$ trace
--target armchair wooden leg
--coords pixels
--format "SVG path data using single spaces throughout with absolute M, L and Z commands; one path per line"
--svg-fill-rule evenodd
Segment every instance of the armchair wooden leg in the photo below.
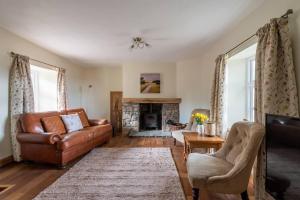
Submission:
M 193 200 L 198 200 L 199 198 L 199 191 L 201 191 L 197 188 L 192 188 L 192 196 Z
M 248 194 L 247 191 L 248 190 L 244 191 L 245 192 L 241 193 L 241 196 L 242 200 L 249 200 Z
M 176 139 L 174 137 L 174 146 L 176 146 Z

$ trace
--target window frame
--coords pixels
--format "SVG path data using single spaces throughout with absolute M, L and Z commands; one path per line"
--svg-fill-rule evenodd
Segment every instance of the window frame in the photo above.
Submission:
M 252 56 L 246 59 L 247 65 L 247 71 L 246 96 L 246 111 L 247 119 L 252 122 L 254 122 L 254 106 L 255 101 L 254 97 L 255 93 L 255 69 L 256 65 L 255 60 L 255 56 Z

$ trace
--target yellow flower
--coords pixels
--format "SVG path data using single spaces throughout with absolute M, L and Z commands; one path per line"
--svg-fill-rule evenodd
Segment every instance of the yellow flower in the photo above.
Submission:
M 208 116 L 202 113 L 194 113 L 196 114 L 192 114 L 192 116 L 196 121 L 198 124 L 202 124 L 208 120 Z

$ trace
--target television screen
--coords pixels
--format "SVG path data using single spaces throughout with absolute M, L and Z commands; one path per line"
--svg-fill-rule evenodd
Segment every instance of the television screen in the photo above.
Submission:
M 279 200 L 300 200 L 300 119 L 282 116 L 272 115 L 266 115 L 266 147 L 267 153 L 266 186 L 266 190 L 274 199 Z

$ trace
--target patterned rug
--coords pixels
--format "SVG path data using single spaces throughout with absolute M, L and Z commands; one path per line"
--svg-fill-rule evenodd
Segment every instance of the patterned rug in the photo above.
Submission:
M 128 136 L 133 137 L 172 137 L 171 132 L 159 130 L 151 130 L 147 131 L 143 131 L 137 132 L 131 131 L 128 135 Z
M 51 185 L 34 198 L 36 200 L 52 200 L 56 199 L 67 200 L 81 199 L 98 200 L 181 200 L 185 199 L 175 164 L 169 148 L 97 148 L 88 154 L 68 171 Z

